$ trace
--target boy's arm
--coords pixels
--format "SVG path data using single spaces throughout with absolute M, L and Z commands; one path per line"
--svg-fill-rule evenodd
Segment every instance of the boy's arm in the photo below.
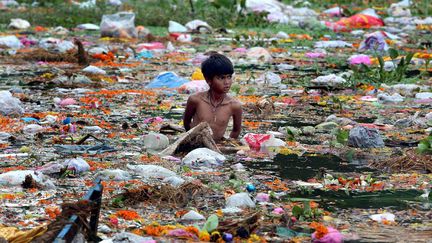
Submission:
M 190 128 L 191 121 L 196 111 L 196 104 L 197 104 L 194 96 L 190 96 L 188 99 L 186 106 L 184 115 L 183 120 L 184 127 L 186 130 L 186 131 L 190 130 L 191 126 Z
M 233 129 L 231 133 L 230 134 L 230 138 L 232 138 L 237 139 L 239 136 L 241 131 L 242 119 L 242 107 L 240 103 L 236 103 L 233 107 Z

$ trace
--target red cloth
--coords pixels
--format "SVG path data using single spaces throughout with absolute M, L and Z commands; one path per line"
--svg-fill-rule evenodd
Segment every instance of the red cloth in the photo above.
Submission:
M 332 29 L 337 32 L 340 31 L 350 31 L 351 29 L 362 28 L 370 28 L 376 26 L 384 26 L 384 21 L 379 18 L 377 18 L 373 16 L 362 14 L 356 14 L 352 16 L 347 18 L 343 18 L 336 22 L 325 22 L 326 26 Z

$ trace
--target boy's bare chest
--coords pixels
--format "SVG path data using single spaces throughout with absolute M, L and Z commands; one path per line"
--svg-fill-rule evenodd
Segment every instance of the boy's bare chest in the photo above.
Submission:
M 204 102 L 197 107 L 197 113 L 196 111 L 197 118 L 201 121 L 206 121 L 210 123 L 217 123 L 222 125 L 228 123 L 229 119 L 231 116 L 231 106 L 228 104 L 222 105 L 215 107 L 211 106 L 211 105 Z

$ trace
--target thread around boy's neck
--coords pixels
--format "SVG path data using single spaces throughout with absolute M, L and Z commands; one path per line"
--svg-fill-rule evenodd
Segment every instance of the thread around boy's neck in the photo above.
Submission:
M 226 95 L 225 93 L 219 94 L 217 94 L 210 89 L 208 92 L 208 97 L 210 102 L 212 102 L 212 98 L 215 102 L 221 101 L 219 100 L 223 100 L 221 102 L 225 99 Z

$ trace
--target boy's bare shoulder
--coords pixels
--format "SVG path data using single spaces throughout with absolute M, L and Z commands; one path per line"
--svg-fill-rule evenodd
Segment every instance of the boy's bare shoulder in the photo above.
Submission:
M 193 102 L 197 102 L 202 98 L 199 98 L 203 95 L 200 93 L 197 93 L 190 95 L 188 99 L 188 101 Z
M 231 96 L 227 96 L 227 101 L 231 106 L 232 107 L 237 109 L 241 109 L 242 105 L 240 101 L 236 98 Z

